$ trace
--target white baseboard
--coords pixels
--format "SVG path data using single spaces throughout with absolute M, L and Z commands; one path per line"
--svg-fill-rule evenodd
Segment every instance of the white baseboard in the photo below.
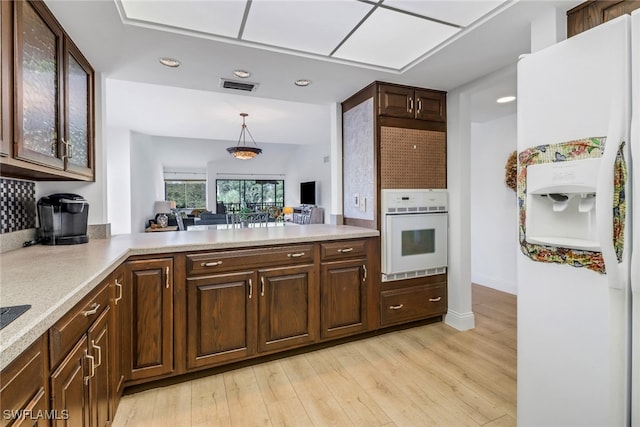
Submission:
M 458 313 L 449 309 L 444 319 L 445 323 L 454 328 L 461 331 L 469 330 L 475 328 L 475 318 L 473 312 L 463 313 Z

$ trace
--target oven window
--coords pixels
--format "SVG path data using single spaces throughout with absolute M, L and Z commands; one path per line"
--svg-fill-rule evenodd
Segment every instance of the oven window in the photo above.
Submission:
M 421 230 L 403 230 L 401 236 L 402 240 L 401 249 L 402 256 L 406 256 L 435 253 L 435 229 L 423 229 Z

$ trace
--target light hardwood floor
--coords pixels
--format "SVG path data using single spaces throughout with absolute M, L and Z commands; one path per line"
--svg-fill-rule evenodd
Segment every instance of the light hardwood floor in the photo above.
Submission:
M 389 333 L 181 383 L 124 396 L 117 411 L 113 426 L 286 426 L 482 426 L 497 427 L 516 426 L 516 297 L 481 286 L 473 285 L 473 300 L 476 328 L 470 331 L 460 332 L 442 323 L 437 323 Z

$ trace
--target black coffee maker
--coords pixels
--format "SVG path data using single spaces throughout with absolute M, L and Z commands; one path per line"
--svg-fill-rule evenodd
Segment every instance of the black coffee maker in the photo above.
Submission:
M 88 243 L 87 228 L 89 204 L 83 197 L 75 194 L 67 193 L 59 193 L 40 198 L 37 204 L 40 226 L 38 236 L 39 242 L 45 245 L 67 245 L 84 243 Z

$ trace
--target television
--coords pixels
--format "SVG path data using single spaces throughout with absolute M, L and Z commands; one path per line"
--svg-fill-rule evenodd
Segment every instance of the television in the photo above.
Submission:
M 316 181 L 311 181 L 307 182 L 300 182 L 300 205 L 316 205 Z

